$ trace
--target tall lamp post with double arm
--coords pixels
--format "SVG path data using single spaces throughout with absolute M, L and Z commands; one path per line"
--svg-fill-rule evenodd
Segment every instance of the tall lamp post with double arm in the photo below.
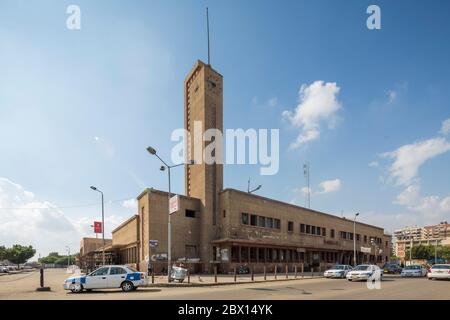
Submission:
M 103 192 L 94 186 L 91 186 L 90 188 L 95 191 L 99 192 L 101 194 L 102 208 L 102 238 L 103 242 L 102 251 L 102 265 L 105 265 L 105 246 L 104 227 L 104 196 Z
M 191 161 L 187 163 L 183 163 L 175 165 L 170 165 L 165 162 L 157 153 L 156 149 L 152 148 L 154 147 L 147 147 L 147 151 L 152 155 L 156 156 L 163 164 L 160 168 L 161 171 L 165 171 L 167 168 L 168 176 L 168 231 L 168 282 L 170 282 L 171 266 L 171 214 L 170 209 L 171 189 L 171 169 L 177 167 L 185 165 L 193 165 L 195 161 L 191 160 Z

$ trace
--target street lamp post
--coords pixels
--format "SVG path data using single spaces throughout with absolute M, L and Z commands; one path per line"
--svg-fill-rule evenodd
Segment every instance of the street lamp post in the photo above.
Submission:
M 104 221 L 104 196 L 103 192 L 94 186 L 89 187 L 93 190 L 98 192 L 101 193 L 102 207 L 102 237 L 103 241 L 102 252 L 102 265 L 105 265 L 105 245 L 104 228 L 105 230 Z
M 68 259 L 67 266 L 69 269 L 70 263 L 70 247 L 68 246 L 66 246 L 66 248 L 68 251 Z
M 171 264 L 171 214 L 170 209 L 171 189 L 171 168 L 173 168 L 184 165 L 191 165 L 195 163 L 192 160 L 188 163 L 183 163 L 175 165 L 169 165 L 158 155 L 156 150 L 152 147 L 148 147 L 147 150 L 150 154 L 156 156 L 163 164 L 163 166 L 161 166 L 160 170 L 163 171 L 167 168 L 168 174 L 168 282 L 170 282 Z
M 359 213 L 356 213 L 354 219 L 353 238 L 354 242 L 354 266 L 358 265 L 357 264 L 356 253 L 356 219 L 358 215 L 359 217 Z

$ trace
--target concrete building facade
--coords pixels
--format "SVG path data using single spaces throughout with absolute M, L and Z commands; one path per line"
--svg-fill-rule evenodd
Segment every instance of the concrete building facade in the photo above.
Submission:
M 192 269 L 199 272 L 210 272 L 215 265 L 220 272 L 229 272 L 235 267 L 245 264 L 252 265 L 257 273 L 264 267 L 274 267 L 281 264 L 291 267 L 301 263 L 307 268 L 318 267 L 325 264 L 342 263 L 350 264 L 353 260 L 354 238 L 356 239 L 357 263 L 370 262 L 382 264 L 388 260 L 391 250 L 391 237 L 379 227 L 357 222 L 355 235 L 353 220 L 347 219 L 237 190 L 223 188 L 223 166 L 219 163 L 208 164 L 202 159 L 204 151 L 214 143 L 222 143 L 214 140 L 199 141 L 195 131 L 200 129 L 200 136 L 209 129 L 218 129 L 223 132 L 223 77 L 209 65 L 198 60 L 185 79 L 184 88 L 185 92 L 184 127 L 190 134 L 186 142 L 187 158 L 195 161 L 195 165 L 185 166 L 185 195 L 179 195 L 180 203 L 178 211 L 171 216 L 172 228 L 172 260 L 190 261 Z M 117 251 L 118 259 L 146 271 L 150 263 L 156 268 L 163 268 L 167 257 L 168 193 L 160 190 L 146 189 L 138 197 L 138 213 L 113 231 L 112 249 Z M 149 240 L 158 240 L 158 246 L 152 248 L 149 244 Z M 215 154 L 220 159 L 221 154 Z

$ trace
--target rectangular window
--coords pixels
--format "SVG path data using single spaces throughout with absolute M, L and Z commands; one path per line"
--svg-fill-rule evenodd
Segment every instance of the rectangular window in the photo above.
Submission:
M 336 230 L 332 229 L 331 228 L 330 233 L 331 238 L 334 238 L 335 236 L 335 231 Z
M 324 236 L 325 238 L 326 234 L 326 229 L 324 228 L 322 228 L 322 236 Z
M 294 224 L 292 221 L 288 221 L 288 232 L 293 232 Z
M 274 219 L 274 225 L 275 229 L 281 229 L 281 221 L 278 219 Z
M 356 234 L 356 240 L 359 241 L 360 241 L 360 234 Z
M 353 240 L 354 236 L 353 233 L 348 233 L 349 239 L 352 240 Z
M 226 210 L 223 210 L 223 218 L 227 217 L 226 216 Z
M 317 227 L 313 226 L 311 228 L 311 234 L 316 234 L 316 228 Z
M 258 226 L 261 227 L 265 227 L 266 225 L 266 218 L 261 216 L 258 216 Z
M 364 235 L 364 242 L 367 242 L 367 235 Z
M 300 224 L 300 233 L 305 233 L 305 224 Z
M 251 215 L 250 220 L 250 225 L 253 226 L 257 226 L 257 215 Z
M 321 228 L 320 227 L 316 227 L 316 235 L 319 235 L 320 237 L 321 233 Z
M 306 233 L 309 234 L 311 233 L 311 226 L 310 225 L 306 225 Z
M 267 226 L 266 224 L 267 228 L 272 228 L 274 227 L 273 222 L 273 218 L 267 218 L 266 220 Z
M 249 224 L 249 217 L 248 213 L 242 213 L 242 224 L 247 225 Z
M 341 230 L 340 235 L 341 239 L 347 239 L 347 233 L 342 231 Z
M 185 211 L 185 216 L 191 218 L 195 218 L 195 211 L 187 209 Z

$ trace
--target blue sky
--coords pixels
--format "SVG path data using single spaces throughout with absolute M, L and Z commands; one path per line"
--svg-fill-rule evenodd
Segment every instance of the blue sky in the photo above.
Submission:
M 44 254 L 50 250 L 63 251 L 66 244 L 77 248 L 80 235 L 92 235 L 89 226 L 100 213 L 99 198 L 88 186 L 95 185 L 104 191 L 107 199 L 107 231 L 135 212 L 131 202 L 124 205 L 123 201 L 136 197 L 146 186 L 166 190 L 166 176 L 158 171 L 159 163 L 145 152 L 146 145 L 152 145 L 168 158 L 174 143 L 169 140 L 172 131 L 183 126 L 183 79 L 197 59 L 206 60 L 205 6 L 210 6 L 212 66 L 224 76 L 224 128 L 274 128 L 280 130 L 280 170 L 275 176 L 261 176 L 256 165 L 225 165 L 225 186 L 245 190 L 250 176 L 254 185 L 263 184 L 259 194 L 284 201 L 304 205 L 302 163 L 309 160 L 311 166 L 312 208 L 345 216 L 360 212 L 362 221 L 380 225 L 391 231 L 396 227 L 409 224 L 431 224 L 450 219 L 450 137 L 443 122 L 450 117 L 450 84 L 449 1 L 133 1 L 34 1 L 0 0 L 0 189 L 1 243 L 31 242 Z M 294 149 L 289 147 L 303 133 L 309 118 L 296 125 L 283 111 L 294 115 L 306 105 L 314 106 L 323 94 L 330 94 L 338 110 L 323 114 L 315 124 L 321 136 Z M 76 3 L 81 9 L 81 30 L 71 31 L 66 28 L 66 7 Z M 366 9 L 372 3 L 381 7 L 382 30 L 368 30 Z M 183 194 L 183 173 L 182 169 L 174 172 L 174 191 Z M 303 95 L 315 84 L 319 88 L 315 99 L 301 98 L 299 92 L 303 85 Z M 326 83 L 337 89 L 327 93 Z

